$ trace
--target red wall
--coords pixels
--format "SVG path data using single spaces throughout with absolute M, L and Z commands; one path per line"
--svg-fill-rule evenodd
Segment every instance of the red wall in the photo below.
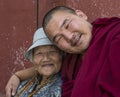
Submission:
M 5 85 L 11 75 L 16 71 L 32 65 L 25 60 L 23 56 L 23 54 L 32 41 L 32 37 L 34 30 L 35 32 L 36 26 L 36 0 L 0 0 L 0 79 L 1 77 L 0 84 L 0 92 L 3 93 L 5 88 Z
M 112 17 L 116 16 L 120 17 L 120 0 L 70 0 L 70 3 L 69 0 L 66 0 L 68 6 L 78 9 L 82 10 L 84 12 L 88 15 L 89 19 L 89 21 L 92 21 L 97 18 L 104 17 L 110 17 L 114 16 Z
M 116 16 L 120 17 L 120 0 L 39 0 L 39 18 L 40 16 L 39 22 L 39 26 L 41 26 L 42 19 L 45 13 L 46 12 L 50 9 L 57 5 L 65 5 L 73 8 L 76 9 L 82 10 L 86 15 L 87 13 L 88 19 L 91 22 L 95 20 L 96 18 L 105 17 L 112 17 Z
M 120 17 L 120 2 L 119 0 L 4 0 L 0 0 L 0 43 L 0 79 L 1 77 L 0 84 L 0 97 L 3 97 L 1 96 L 4 92 L 4 89 L 6 84 L 12 73 L 13 73 L 18 70 L 28 67 L 33 66 L 29 62 L 25 60 L 23 55 L 27 48 L 31 43 L 33 34 L 37 27 L 37 24 L 40 28 L 42 21 L 42 19 L 44 15 L 48 10 L 57 5 L 64 5 L 75 8 L 75 9 L 79 9 L 83 11 L 88 15 L 90 23 L 91 22 L 96 18 L 101 17 L 107 17 L 116 16 Z M 37 13 L 37 4 L 38 5 L 38 15 Z M 38 4 L 37 3 L 37 1 L 38 1 Z

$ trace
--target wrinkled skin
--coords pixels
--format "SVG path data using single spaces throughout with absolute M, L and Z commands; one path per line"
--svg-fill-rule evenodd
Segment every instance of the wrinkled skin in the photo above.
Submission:
M 6 93 L 6 97 L 10 97 L 14 96 L 19 85 L 20 84 L 20 80 L 16 75 L 12 75 L 7 84 L 5 89 Z
M 34 50 L 34 55 L 33 62 L 37 71 L 38 71 L 41 76 L 45 79 L 49 77 L 54 74 L 58 73 L 60 70 L 62 62 L 62 58 L 60 54 L 58 49 L 53 46 L 38 46 L 40 47 L 36 47 Z
M 59 50 L 56 47 L 48 45 L 49 46 L 40 46 L 35 48 L 34 50 L 33 59 L 33 63 L 35 66 L 36 71 L 38 71 L 38 72 L 43 78 L 43 80 L 49 77 L 54 74 L 59 72 L 61 68 L 62 61 L 62 57 Z M 20 83 L 20 81 L 18 77 L 14 75 L 12 75 L 12 76 L 9 80 L 6 86 L 6 97 L 10 97 L 14 96 Z M 30 74 L 29 73 L 28 71 L 31 71 L 31 69 L 28 69 L 27 73 Z M 24 69 L 24 71 L 25 73 L 22 74 L 25 74 L 26 72 Z

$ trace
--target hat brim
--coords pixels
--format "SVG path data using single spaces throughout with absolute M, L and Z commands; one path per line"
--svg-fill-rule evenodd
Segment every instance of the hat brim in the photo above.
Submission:
M 29 48 L 25 53 L 25 57 L 26 59 L 30 59 L 31 61 L 32 54 L 32 50 L 37 47 L 39 46 L 52 45 L 54 44 L 51 42 L 50 41 L 48 38 L 43 38 L 45 39 L 40 39 L 36 41 L 32 44 L 33 45 L 29 47 Z

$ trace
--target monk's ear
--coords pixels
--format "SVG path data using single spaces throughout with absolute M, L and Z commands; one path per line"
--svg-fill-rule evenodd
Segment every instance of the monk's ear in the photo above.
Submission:
M 86 20 L 88 19 L 87 15 L 85 14 L 80 10 L 75 10 L 75 13 L 80 17 Z

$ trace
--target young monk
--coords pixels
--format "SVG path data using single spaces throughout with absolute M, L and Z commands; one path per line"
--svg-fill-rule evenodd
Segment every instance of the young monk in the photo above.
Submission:
M 120 50 L 120 18 L 116 17 L 108 18 L 101 18 L 97 19 L 92 23 L 90 23 L 87 19 L 87 15 L 83 12 L 80 10 L 75 10 L 71 8 L 62 6 L 57 6 L 49 11 L 44 17 L 42 25 L 46 33 L 46 34 L 53 43 L 59 48 L 64 51 L 69 53 L 65 58 L 62 67 L 62 78 L 63 82 L 62 87 L 62 97 L 120 97 Z

